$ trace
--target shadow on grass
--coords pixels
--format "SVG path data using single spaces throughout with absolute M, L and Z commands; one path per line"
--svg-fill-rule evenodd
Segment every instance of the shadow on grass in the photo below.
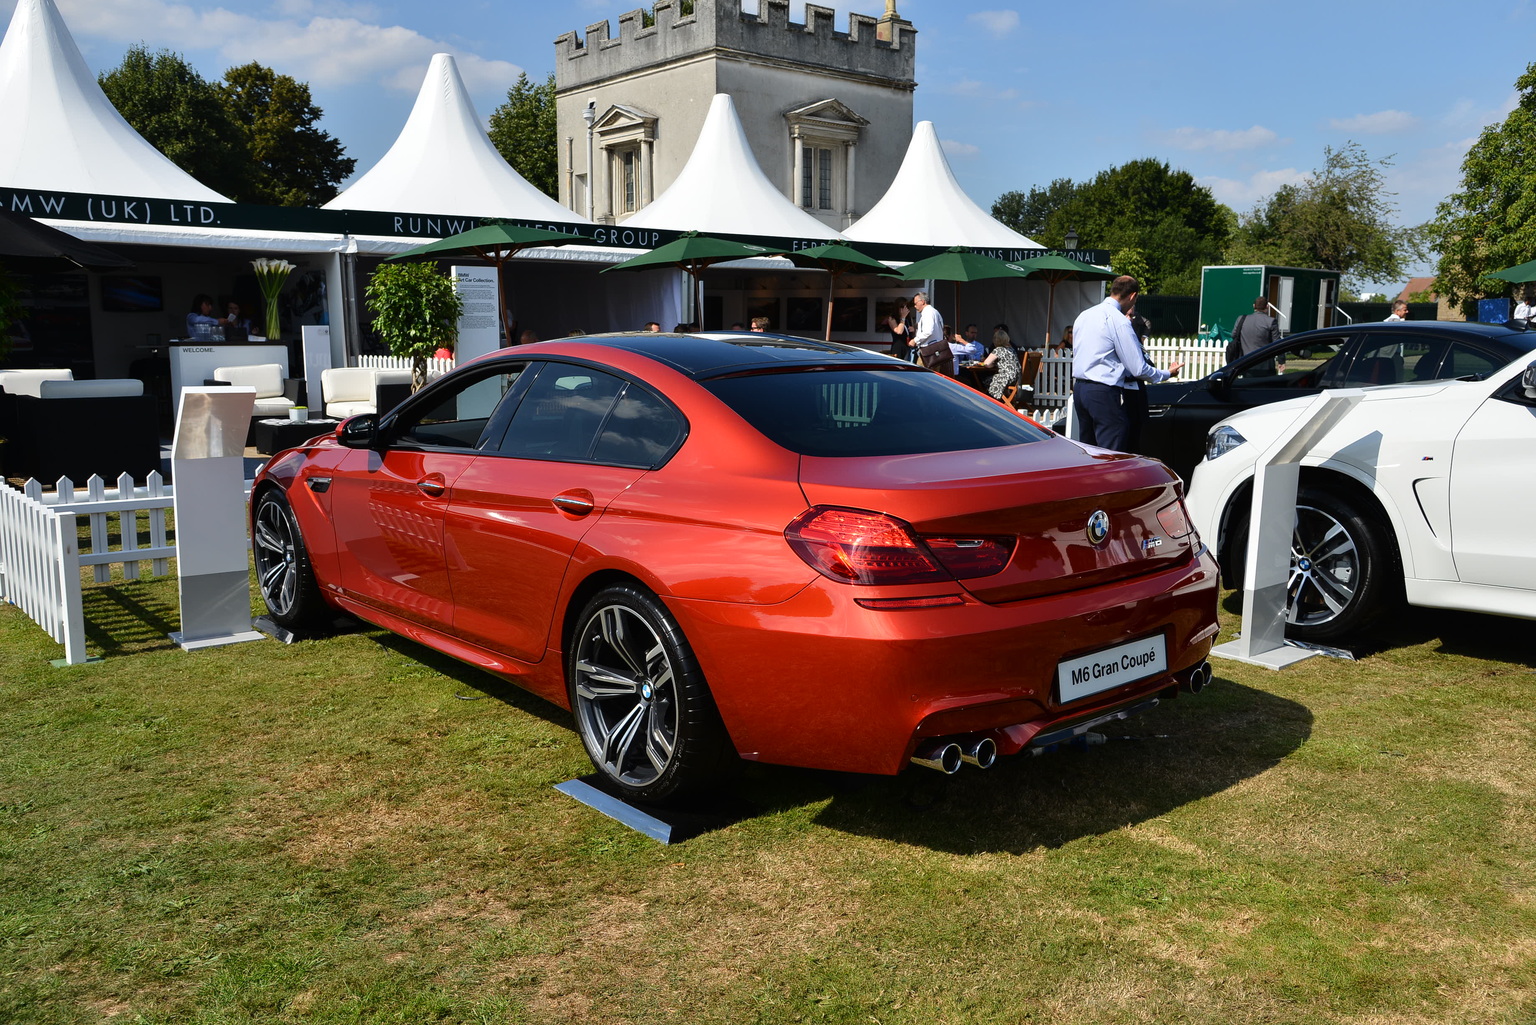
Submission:
M 896 777 L 858 777 L 754 767 L 743 782 L 746 797 L 761 804 L 787 806 L 831 798 L 815 820 L 830 828 L 961 854 L 988 852 L 1019 853 L 1058 846 L 1147 820 L 1261 774 L 1299 747 L 1311 734 L 1312 715 L 1304 705 L 1219 678 L 1200 695 L 1166 703 L 1145 716 L 1103 727 L 1104 745 L 1034 756 L 1027 754 L 1002 759 L 988 772 L 967 768 L 950 778 L 915 766 Z
M 991 771 L 968 769 L 949 777 L 916 766 L 893 778 L 745 764 L 730 789 L 711 801 L 691 803 L 685 811 L 731 823 L 827 801 L 814 820 L 828 828 L 965 854 L 993 851 L 1016 853 L 1057 846 L 1155 817 L 1262 773 L 1300 746 L 1311 733 L 1312 715 L 1304 705 L 1219 678 L 1201 694 L 1164 703 L 1145 716 L 1099 728 L 1107 739 L 1103 745 L 1034 757 L 1027 754 L 1001 759 Z M 378 643 L 427 666 L 469 689 L 566 730 L 575 730 L 569 713 L 514 685 L 398 635 L 379 632 Z
M 82 609 L 87 640 L 100 649 L 103 657 L 176 647 L 167 635 L 179 628 L 180 609 L 165 597 L 164 588 L 154 589 L 132 582 L 126 583 L 88 587 L 82 590 Z
M 422 664 L 480 694 L 467 697 L 484 696 L 574 733 L 575 725 L 571 713 L 536 695 L 498 677 L 412 640 L 366 625 L 360 625 L 359 629 L 378 632 L 375 638 L 380 645 Z
M 1404 606 L 1398 612 L 1382 616 L 1381 620 L 1355 637 L 1327 643 L 1348 651 L 1360 659 L 1395 649 L 1438 643 L 1437 650 L 1447 654 L 1536 668 L 1536 651 L 1529 643 L 1526 621 L 1488 614 Z M 1222 599 L 1222 609 L 1240 618 L 1242 611 L 1242 591 L 1231 591 Z

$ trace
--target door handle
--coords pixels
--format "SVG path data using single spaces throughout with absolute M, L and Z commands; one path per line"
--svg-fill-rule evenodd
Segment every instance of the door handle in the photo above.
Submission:
M 591 493 L 583 489 L 575 489 L 556 496 L 551 500 L 554 505 L 563 512 L 574 517 L 584 517 L 595 510 L 595 501 Z
M 416 487 L 425 494 L 431 497 L 440 497 L 446 492 L 446 485 L 442 480 L 434 477 L 429 477 L 418 481 Z

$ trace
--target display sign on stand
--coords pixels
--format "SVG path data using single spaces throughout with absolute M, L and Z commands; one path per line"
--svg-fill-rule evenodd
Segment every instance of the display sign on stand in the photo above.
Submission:
M 454 287 L 462 302 L 462 311 L 458 324 L 458 338 L 455 349 L 456 361 L 461 364 L 472 358 L 490 353 L 500 347 L 499 329 L 497 269 L 493 267 L 475 266 L 453 266 L 451 272 Z
M 309 409 L 317 416 L 323 412 L 322 405 L 321 383 L 323 371 L 335 366 L 331 343 L 330 325 L 303 325 L 301 329 L 305 386 L 305 402 Z
M 1213 647 L 1211 656 L 1279 669 L 1322 652 L 1315 648 L 1301 648 L 1285 639 L 1285 612 L 1292 559 L 1292 539 L 1295 525 L 1301 461 L 1318 439 L 1339 423 L 1365 395 L 1361 388 L 1324 391 L 1307 404 L 1289 429 L 1276 438 L 1258 459 L 1253 487 L 1251 516 L 1246 553 L 1241 635 L 1238 639 Z
M 244 442 L 254 406 L 254 387 L 186 387 L 182 389 L 171 456 L 181 623 L 181 630 L 168 636 L 186 650 L 264 639 L 264 635 L 252 629 L 244 481 Z

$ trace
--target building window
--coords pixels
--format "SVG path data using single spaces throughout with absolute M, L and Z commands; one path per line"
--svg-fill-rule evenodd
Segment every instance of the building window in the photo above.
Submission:
M 832 210 L 834 206 L 834 149 L 807 146 L 804 150 L 801 180 L 801 206 L 810 209 Z
M 636 204 L 637 200 L 637 152 L 631 149 L 623 152 L 622 157 L 622 211 L 626 213 L 634 212 L 637 208 Z

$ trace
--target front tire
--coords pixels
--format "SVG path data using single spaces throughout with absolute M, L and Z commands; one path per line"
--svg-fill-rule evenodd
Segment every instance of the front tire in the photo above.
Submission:
M 309 632 L 324 626 L 330 616 L 314 576 L 300 529 L 289 504 L 280 492 L 268 489 L 256 502 L 252 543 L 259 587 L 271 619 L 280 626 L 296 633 Z
M 1391 552 L 1385 528 L 1341 494 L 1318 488 L 1302 487 L 1298 494 L 1296 522 L 1293 532 L 1286 618 L 1288 634 L 1301 640 L 1326 641 L 1357 634 L 1397 604 Z
M 709 789 L 734 760 L 734 754 L 697 661 L 675 621 L 655 596 L 637 586 L 612 586 L 596 594 L 581 612 L 567 661 L 567 686 L 572 712 L 589 759 L 609 784 L 629 799 L 657 804 Z

